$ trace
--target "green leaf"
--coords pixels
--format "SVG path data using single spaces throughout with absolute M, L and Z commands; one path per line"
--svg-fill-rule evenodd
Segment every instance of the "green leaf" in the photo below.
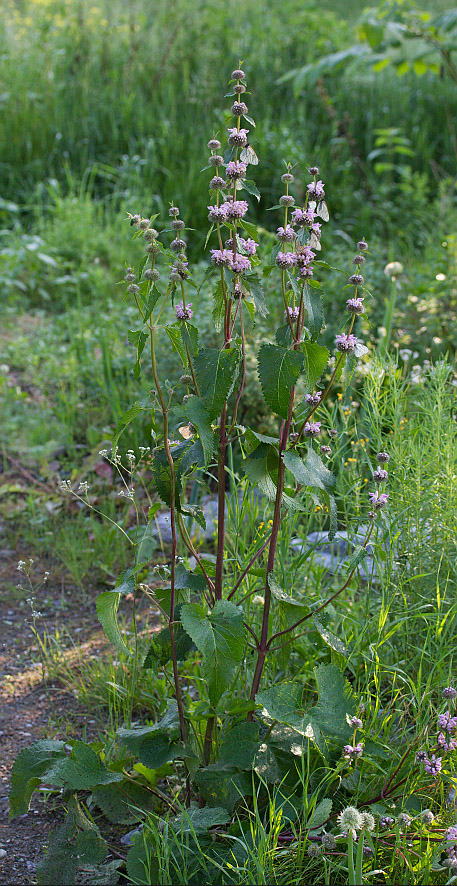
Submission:
M 305 392 L 309 393 L 313 390 L 321 376 L 328 362 L 330 354 L 327 348 L 323 347 L 312 341 L 307 340 L 300 343 L 300 350 L 304 358 L 303 374 L 305 379 Z M 305 411 L 309 412 L 309 407 L 303 400 L 295 409 L 297 417 Z
M 127 824 L 139 820 L 137 815 L 130 807 L 135 806 L 145 811 L 152 810 L 156 804 L 155 798 L 139 782 L 135 782 L 128 779 L 118 782 L 97 786 L 92 793 L 93 802 L 100 808 L 103 813 L 111 822 Z
M 356 568 L 364 561 L 368 554 L 367 549 L 361 545 L 357 545 L 354 550 L 352 556 L 346 564 L 346 568 L 348 573 L 352 572 Z
M 226 824 L 230 819 L 230 815 L 226 808 L 220 807 L 209 807 L 199 808 L 194 806 L 175 817 L 170 820 L 170 824 L 174 831 L 180 834 L 190 833 L 203 834 L 207 832 L 212 826 Z
M 139 414 L 144 411 L 144 407 L 140 402 L 136 401 L 128 410 L 124 412 L 121 416 L 112 440 L 112 446 L 113 452 L 116 450 L 118 441 L 123 431 L 135 418 Z
M 141 369 L 140 359 L 145 346 L 145 344 L 148 338 L 148 332 L 138 331 L 128 330 L 128 341 L 136 346 L 137 350 L 137 358 L 133 370 L 134 379 L 138 379 L 140 375 Z
M 295 450 L 289 450 L 283 453 L 282 458 L 287 469 L 291 472 L 298 483 L 308 489 L 317 488 L 320 498 L 326 503 L 329 510 L 330 518 L 329 539 L 333 538 L 337 529 L 337 510 L 334 497 L 330 491 L 336 483 L 334 476 L 325 466 L 320 458 L 311 446 L 307 449 L 307 455 L 304 462 Z
M 242 219 L 240 222 L 241 225 L 248 234 L 248 236 L 258 242 L 258 234 L 256 225 L 253 224 Z
M 187 354 L 182 340 L 179 322 L 174 324 L 171 324 L 164 327 L 165 331 L 171 342 L 173 350 L 174 350 L 178 353 L 184 368 L 187 368 Z
M 216 288 L 214 295 L 214 303 L 212 315 L 215 326 L 217 332 L 220 332 L 223 326 L 225 313 L 225 305 L 222 285 L 222 281 L 220 280 Z
M 196 355 L 198 351 L 198 329 L 194 326 L 186 321 L 180 321 L 180 330 L 181 336 L 184 346 L 188 349 L 191 356 L 192 357 Z
M 253 181 L 249 180 L 243 180 L 242 183 L 243 188 L 250 194 L 256 197 L 257 201 L 259 202 L 261 198 L 260 192 Z
M 158 665 L 163 666 L 171 661 L 171 645 L 169 628 L 167 627 L 153 636 L 151 643 L 143 664 L 144 669 L 152 668 Z M 178 661 L 183 661 L 191 649 L 195 648 L 193 642 L 187 633 L 178 622 L 174 627 L 176 657 Z
M 35 742 L 30 746 L 21 750 L 17 756 L 13 765 L 11 777 L 11 787 L 9 795 L 9 815 L 11 819 L 26 813 L 29 809 L 31 797 L 36 788 L 41 784 L 43 775 L 53 760 L 64 755 L 65 741 L 41 740 Z
M 320 291 L 313 287 L 310 287 L 305 283 L 303 294 L 303 301 L 307 314 L 307 325 L 310 335 L 313 340 L 317 337 L 324 324 L 323 304 Z
M 183 604 L 181 611 L 182 625 L 203 655 L 202 671 L 207 682 L 210 701 L 214 706 L 228 687 L 237 667 L 242 661 L 245 645 L 245 633 L 242 610 L 229 601 L 219 600 L 208 614 L 204 607 L 193 603 Z
M 36 875 L 39 886 L 73 886 L 79 865 L 76 847 L 70 842 L 74 837 L 76 830 L 74 818 L 71 814 L 66 817 L 64 824 L 52 831 L 49 836 L 46 856 L 37 864 Z
M 191 441 L 185 441 L 175 446 L 171 447 L 171 454 L 174 466 L 175 480 L 175 505 L 180 511 L 180 496 L 182 484 L 182 478 L 186 471 L 193 465 L 192 452 L 196 462 L 198 455 L 197 449 Z M 171 495 L 171 476 L 170 467 L 165 449 L 161 448 L 155 453 L 152 468 L 152 474 L 155 487 L 160 498 L 170 507 Z
M 317 616 L 314 616 L 313 621 L 315 626 L 325 643 L 339 655 L 343 657 L 344 662 L 346 662 L 349 653 L 343 642 L 335 635 L 324 626 Z
M 317 804 L 306 824 L 306 828 L 312 829 L 317 833 L 328 819 L 330 817 L 332 809 L 332 800 L 326 798 Z
M 274 579 L 270 572 L 268 578 L 269 587 L 273 596 L 278 602 L 278 606 L 280 613 L 284 613 L 288 625 L 291 625 L 298 621 L 310 612 L 309 606 L 302 600 L 297 600 L 287 594 Z
M 274 447 L 262 444 L 251 452 L 250 456 L 243 461 L 243 469 L 246 476 L 252 484 L 256 485 L 267 498 L 275 501 L 277 488 L 278 455 Z M 282 504 L 289 509 L 293 511 L 303 511 L 304 507 L 299 501 L 284 493 L 281 500 Z
M 246 770 L 251 770 L 259 745 L 259 725 L 253 722 L 246 721 L 237 725 L 225 735 L 221 746 L 219 758 L 220 762 L 227 766 L 231 766 Z
M 148 321 L 155 306 L 157 302 L 161 295 L 160 291 L 154 284 L 149 291 L 147 300 L 145 306 L 144 322 Z
M 268 315 L 269 311 L 266 302 L 264 288 L 258 276 L 256 275 L 250 275 L 245 278 L 245 283 L 248 285 L 256 311 L 260 316 L 265 317 Z
M 204 464 L 206 468 L 209 464 L 215 451 L 215 434 L 211 427 L 211 423 L 209 413 L 200 398 L 192 395 L 183 406 L 183 412 L 196 429 L 200 438 L 204 455 Z
M 88 790 L 99 784 L 105 784 L 122 780 L 122 774 L 107 769 L 93 749 L 82 741 L 74 741 L 71 756 L 58 759 L 52 763 L 46 772 L 44 777 L 47 783 L 62 786 L 66 789 L 73 790 Z
M 180 728 L 177 704 L 174 700 L 169 703 L 167 711 L 162 719 L 152 726 L 134 727 L 130 729 L 124 728 L 118 729 L 117 735 L 134 755 L 139 757 L 142 763 L 149 768 L 155 769 L 183 755 L 183 746 L 181 742 L 175 740 L 180 734 Z
M 296 382 L 303 364 L 303 355 L 280 346 L 269 344 L 265 344 L 260 347 L 258 362 L 258 372 L 264 398 L 272 410 L 282 418 L 287 418 L 291 392 Z
M 207 410 L 210 420 L 214 420 L 220 413 L 224 404 L 233 390 L 238 374 L 240 354 L 238 348 L 230 348 L 221 350 L 209 348 L 201 349 L 195 359 L 195 371 L 198 385 L 203 403 Z
M 336 481 L 334 476 L 323 463 L 321 459 L 311 446 L 307 450 L 306 457 L 304 461 L 295 450 L 291 449 L 283 453 L 282 457 L 285 465 L 291 472 L 299 484 L 308 487 L 316 487 L 322 489 L 330 489 L 334 487 Z
M 257 693 L 256 698 L 256 702 L 262 705 L 267 715 L 272 719 L 295 728 L 302 725 L 303 715 L 299 713 L 303 691 L 303 683 L 289 681 L 273 685 L 268 689 Z
M 76 841 L 76 848 L 78 856 L 79 865 L 97 865 L 103 863 L 106 857 L 108 850 L 106 843 L 103 838 L 93 831 L 83 831 L 78 834 Z
M 117 616 L 121 594 L 115 590 L 103 592 L 97 596 L 96 607 L 97 615 L 107 637 L 114 645 L 125 653 L 130 654 L 130 650 L 125 643 L 119 628 L 118 620 Z
M 319 665 L 315 671 L 318 687 L 319 699 L 317 704 L 305 715 L 304 724 L 308 722 L 315 733 L 320 734 L 324 742 L 323 749 L 326 756 L 332 761 L 338 759 L 341 754 L 344 745 L 352 741 L 352 731 L 346 720 L 346 713 L 353 717 L 356 712 L 356 704 L 350 684 L 335 665 Z
M 244 797 L 252 795 L 252 777 L 250 773 L 236 771 L 233 767 L 228 768 L 219 764 L 215 764 L 196 771 L 195 781 L 208 807 L 214 808 L 223 807 L 231 813 L 237 803 L 241 802 Z
M 152 884 L 156 883 L 160 883 L 161 874 L 159 860 L 157 854 L 151 851 L 151 845 L 147 843 L 145 831 L 143 831 L 134 838 L 132 846 L 129 851 L 126 860 L 127 874 L 131 883 L 144 884 L 148 883 Z

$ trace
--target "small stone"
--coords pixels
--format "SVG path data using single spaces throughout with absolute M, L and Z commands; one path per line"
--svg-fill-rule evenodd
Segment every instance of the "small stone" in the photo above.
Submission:
M 0 849 L 0 859 L 4 858 L 7 854 L 7 851 L 4 849 Z

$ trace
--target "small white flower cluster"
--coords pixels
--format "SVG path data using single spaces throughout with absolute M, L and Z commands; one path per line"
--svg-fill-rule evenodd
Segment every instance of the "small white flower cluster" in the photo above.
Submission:
M 129 499 L 133 501 L 134 499 L 134 487 L 132 486 L 131 488 L 123 489 L 118 492 L 118 496 L 124 496 Z
M 135 455 L 133 450 L 128 450 L 126 454 L 127 459 L 129 462 L 132 470 L 135 465 Z
M 78 491 L 83 495 L 87 495 L 88 491 L 88 485 L 87 481 L 82 481 L 79 483 L 79 487 Z
M 108 450 L 106 449 L 104 449 L 99 451 L 99 455 L 105 458 L 108 456 Z
M 60 483 L 60 487 L 61 491 L 65 492 L 73 490 L 72 489 L 71 482 L 68 480 L 61 480 Z

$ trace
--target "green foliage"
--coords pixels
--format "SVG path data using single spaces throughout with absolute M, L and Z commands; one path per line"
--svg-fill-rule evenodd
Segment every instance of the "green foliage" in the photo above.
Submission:
M 303 364 L 303 358 L 301 354 L 276 345 L 265 344 L 260 347 L 258 362 L 258 371 L 263 394 L 267 403 L 276 414 L 283 418 L 287 418 L 289 405 L 290 393 L 296 382 Z
M 200 350 L 194 362 L 198 385 L 201 392 L 202 401 L 210 420 L 214 420 L 220 413 L 223 405 L 230 395 L 237 379 L 240 355 L 237 348 L 230 348 L 221 350 L 205 348 Z
M 209 697 L 212 705 L 216 705 L 222 694 L 228 687 L 237 667 L 241 663 L 245 646 L 245 634 L 242 611 L 234 604 L 226 600 L 218 600 L 209 614 L 204 607 L 193 603 L 183 604 L 181 611 L 182 626 L 203 655 L 202 669 L 207 683 Z

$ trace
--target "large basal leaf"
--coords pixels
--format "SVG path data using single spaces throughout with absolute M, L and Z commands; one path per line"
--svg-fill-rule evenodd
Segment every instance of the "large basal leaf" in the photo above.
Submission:
M 31 796 L 42 781 L 42 776 L 55 758 L 65 755 L 64 749 L 65 741 L 41 740 L 20 751 L 13 765 L 11 777 L 11 789 L 9 795 L 9 815 L 11 819 L 26 813 L 29 808 Z
M 303 355 L 299 352 L 292 351 L 278 345 L 265 344 L 260 347 L 258 359 L 258 372 L 263 394 L 266 402 L 275 413 L 285 419 L 287 419 L 291 392 L 296 382 L 303 364 Z
M 218 349 L 205 348 L 200 350 L 194 361 L 194 368 L 201 397 L 204 405 L 209 415 L 210 420 L 214 420 L 220 413 L 225 402 L 232 392 L 238 373 L 240 354 L 238 348 Z
M 49 767 L 43 777 L 46 782 L 52 785 L 62 786 L 66 789 L 73 790 L 88 790 L 98 785 L 121 781 L 123 777 L 121 773 L 108 770 L 93 749 L 81 741 L 75 741 L 72 748 L 71 756 L 57 759 Z
M 325 743 L 325 754 L 331 760 L 336 760 L 341 754 L 344 745 L 351 742 L 353 733 L 346 720 L 346 715 L 355 716 L 357 706 L 351 686 L 338 668 L 334 665 L 319 665 L 315 671 L 318 688 L 318 703 L 304 716 L 304 727 L 308 722 L 313 730 L 321 735 Z
M 252 722 L 246 721 L 237 725 L 227 733 L 224 737 L 220 751 L 219 759 L 222 764 L 229 766 L 233 766 L 243 770 L 251 770 L 255 757 L 259 747 L 259 724 Z
M 171 819 L 170 822 L 172 829 L 179 834 L 189 833 L 204 834 L 213 826 L 226 824 L 230 819 L 230 815 L 225 807 L 209 807 L 199 808 L 196 806 L 191 806 L 191 808 L 182 812 L 181 814 Z
M 131 807 L 135 806 L 147 811 L 152 810 L 157 804 L 156 798 L 144 787 L 138 782 L 125 779 L 121 782 L 98 786 L 92 793 L 93 802 L 111 822 L 128 824 L 138 819 Z
M 177 704 L 174 700 L 169 703 L 167 711 L 160 721 L 152 726 L 125 728 L 118 729 L 117 734 L 121 740 L 135 756 L 138 756 L 142 763 L 149 768 L 155 769 L 183 755 L 183 745 L 178 739 L 180 735 L 180 727 Z
M 301 700 L 303 693 L 303 683 L 289 681 L 284 683 L 275 684 L 268 689 L 257 693 L 256 698 L 256 702 L 262 705 L 266 714 L 272 719 L 295 728 L 302 725 L 303 716 L 300 712 Z
M 223 807 L 231 813 L 237 803 L 242 802 L 244 796 L 252 796 L 252 777 L 251 773 L 243 771 L 217 763 L 198 770 L 195 776 L 195 780 L 202 796 L 209 807 Z
M 305 393 L 309 393 L 313 390 L 322 374 L 328 362 L 330 354 L 326 347 L 318 345 L 315 341 L 305 340 L 300 345 L 300 350 L 304 357 L 303 374 L 305 381 Z M 303 412 L 309 412 L 310 407 L 302 400 L 295 409 L 295 413 L 298 418 Z
M 242 661 L 245 645 L 245 632 L 242 611 L 230 601 L 219 600 L 208 614 L 204 607 L 193 603 L 183 604 L 181 611 L 182 625 L 203 655 L 202 670 L 207 683 L 210 701 L 214 706 L 228 687 L 237 667 Z
M 73 886 L 79 865 L 77 847 L 71 844 L 76 832 L 74 818 L 70 813 L 61 826 L 50 832 L 46 856 L 37 864 L 36 875 L 39 886 Z

